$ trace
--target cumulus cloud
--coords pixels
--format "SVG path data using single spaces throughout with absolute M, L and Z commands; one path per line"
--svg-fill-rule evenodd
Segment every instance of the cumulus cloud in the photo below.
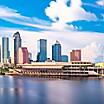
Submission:
M 104 6 L 104 0 L 98 0 L 96 3 L 101 6 Z
M 14 32 L 19 31 L 23 40 L 23 46 L 27 46 L 29 51 L 33 53 L 33 59 L 36 59 L 37 51 L 37 40 L 41 38 L 41 39 L 43 38 L 48 40 L 48 57 L 51 57 L 52 48 L 52 44 L 54 44 L 56 40 L 59 40 L 62 45 L 62 53 L 64 54 L 71 55 L 69 54 L 72 49 L 81 49 L 82 47 L 83 55 L 87 57 L 84 57 L 83 56 L 83 60 L 90 61 L 94 62 L 95 60 L 100 59 L 102 58 L 100 53 L 99 52 L 101 48 L 97 48 L 97 47 L 101 47 L 97 45 L 97 44 L 88 46 L 90 45 L 92 42 L 101 41 L 103 41 L 104 37 L 104 35 L 101 33 L 95 33 L 93 31 L 93 35 L 92 36 L 92 32 L 83 32 L 73 31 L 73 29 L 77 29 L 77 27 L 75 27 L 72 25 L 69 26 L 67 23 L 75 21 L 80 20 L 94 21 L 97 20 L 96 16 L 92 13 L 86 11 L 82 8 L 82 4 L 81 0 L 71 0 L 71 3 L 69 7 L 67 4 L 69 0 L 56 0 L 56 3 L 55 1 L 51 1 L 50 4 L 50 6 L 45 9 L 45 12 L 48 17 L 55 22 L 52 23 L 52 27 L 49 26 L 49 22 L 48 24 L 47 21 L 44 21 L 34 17 L 34 18 L 27 17 L 22 15 L 15 10 L 11 9 L 7 7 L 1 7 L 0 5 L 0 19 L 14 23 L 23 25 L 28 26 L 36 27 L 44 29 L 50 29 L 47 31 L 36 32 L 31 31 L 21 30 L 21 29 L 0 27 L 0 32 L 5 35 L 5 34 L 9 34 L 9 37 L 13 37 L 12 36 Z M 90 56 L 91 53 L 92 57 L 88 57 L 86 56 Z M 35 48 L 31 48 L 31 46 L 33 47 Z M 57 31 L 52 31 L 55 30 Z M 89 45 L 87 46 L 85 45 Z M 96 59 L 95 57 L 96 55 Z M 83 48 L 84 47 L 86 48 Z M 89 50 L 91 51 L 88 51 Z M 97 58 L 98 57 L 100 58 Z
M 44 20 L 38 19 L 40 18 L 33 17 L 29 17 L 21 15 L 17 10 L 12 9 L 5 6 L 0 6 L 0 19 L 13 23 L 27 26 L 35 27 L 43 29 L 47 28 L 46 29 L 50 28 L 48 27 L 50 24 L 50 23 Z
M 95 14 L 85 11 L 82 7 L 82 1 L 80 0 L 71 0 L 70 6 L 69 6 L 66 4 L 70 1 L 68 0 L 57 0 L 55 1 L 51 1 L 49 5 L 50 6 L 46 8 L 45 11 L 46 15 L 52 20 L 55 22 L 54 25 L 57 24 L 55 25 L 59 24 L 63 24 L 61 25 L 71 22 L 81 20 L 93 21 L 97 20 L 97 18 Z
M 97 62 L 101 62 L 104 61 L 104 44 L 103 46 L 104 41 L 100 41 L 100 43 L 98 40 L 97 42 L 93 42 L 85 47 L 83 48 L 82 49 L 82 60 L 85 61 Z

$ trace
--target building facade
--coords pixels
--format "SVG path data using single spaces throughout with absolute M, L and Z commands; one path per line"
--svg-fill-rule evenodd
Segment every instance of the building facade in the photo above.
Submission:
M 2 46 L 1 59 L 2 63 L 7 63 L 7 61 L 9 58 L 9 38 L 7 37 L 2 37 Z
M 18 64 L 24 64 L 29 62 L 29 55 L 28 57 L 29 53 L 28 55 L 28 49 L 25 47 L 20 47 L 18 50 Z
M 63 79 L 67 78 L 69 79 L 71 77 L 92 77 L 96 76 L 94 77 L 104 76 L 104 68 L 95 67 L 95 65 L 93 63 L 89 62 L 74 61 L 72 62 L 34 62 L 30 64 L 25 64 L 19 65 L 20 68 L 20 66 L 23 68 L 19 69 L 19 70 L 22 75 L 36 76 L 40 77 L 39 76 L 47 78 L 46 77 L 52 78 L 50 77 L 65 78 Z
M 0 64 L 1 62 L 1 44 L 0 46 Z
M 39 39 L 41 40 L 38 40 L 38 44 L 37 49 L 38 49 L 37 60 L 39 62 L 45 62 L 47 58 L 47 40 L 43 39 Z
M 32 53 L 29 52 L 28 55 L 29 63 L 33 62 L 32 61 Z
M 61 57 L 61 61 L 64 62 L 68 62 L 68 56 L 66 55 L 62 55 Z
M 95 63 L 95 66 L 100 68 L 104 68 L 104 62 L 98 62 L 100 63 Z
M 20 34 L 21 33 L 17 32 L 15 34 L 14 32 L 13 39 L 13 44 L 12 42 L 13 46 L 13 48 L 12 52 L 13 50 L 12 55 L 12 62 L 13 64 L 17 64 L 18 60 L 18 56 L 17 58 L 18 54 L 18 50 L 20 46 L 21 48 L 21 44 L 22 40 L 20 36 Z
M 81 61 L 81 50 L 72 50 L 72 52 L 70 52 L 70 61 Z
M 61 62 L 61 43 L 60 45 L 59 41 L 55 41 L 57 42 L 53 45 L 52 46 L 52 60 L 54 60 L 56 62 Z

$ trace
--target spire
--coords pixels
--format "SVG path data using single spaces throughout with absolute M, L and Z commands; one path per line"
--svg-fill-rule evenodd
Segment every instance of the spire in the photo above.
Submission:
M 55 44 L 60 44 L 60 43 L 57 39 Z
M 15 37 L 19 36 L 20 38 L 20 33 L 17 31 L 18 32 L 14 33 L 13 37 Z

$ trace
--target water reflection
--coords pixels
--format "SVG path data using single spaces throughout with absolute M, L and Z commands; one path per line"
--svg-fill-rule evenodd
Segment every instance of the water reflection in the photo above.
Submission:
M 93 79 L 81 80 L 48 80 L 32 78 L 24 77 L 16 77 L 4 76 L 0 76 L 0 104 L 104 104 L 104 99 L 103 101 L 104 93 L 104 80 Z

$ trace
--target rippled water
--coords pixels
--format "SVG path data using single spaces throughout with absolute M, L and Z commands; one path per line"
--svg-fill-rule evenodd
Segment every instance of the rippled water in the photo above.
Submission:
M 18 77 L 4 76 L 0 76 L 0 104 L 104 104 L 104 81 L 102 78 L 101 80 L 97 79 L 90 79 L 72 80 L 52 80 L 40 79 L 25 77 Z

